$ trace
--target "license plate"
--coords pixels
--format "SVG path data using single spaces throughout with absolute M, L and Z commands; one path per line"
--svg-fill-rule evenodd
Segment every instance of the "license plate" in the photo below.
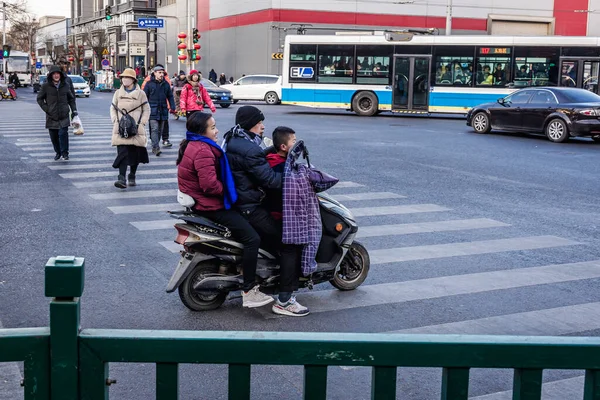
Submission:
M 77 90 L 76 93 L 83 93 L 83 90 Z
M 229 100 L 229 97 L 221 97 L 221 100 Z

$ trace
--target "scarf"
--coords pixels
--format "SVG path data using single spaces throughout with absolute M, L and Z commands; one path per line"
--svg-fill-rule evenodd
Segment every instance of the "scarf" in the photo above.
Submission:
M 229 141 L 232 137 L 237 136 L 241 137 L 256 144 L 264 150 L 267 146 L 264 144 L 263 139 L 260 135 L 255 135 L 257 134 L 247 132 L 238 125 L 227 132 L 224 137 L 223 141 L 221 145 L 223 151 L 227 152 L 227 146 Z
M 231 209 L 237 200 L 238 198 L 232 173 L 227 157 L 224 153 L 223 149 L 214 141 L 204 136 L 187 131 L 186 134 L 186 139 L 189 141 L 201 141 L 217 149 L 221 152 L 221 157 L 219 157 L 220 169 L 220 176 L 219 178 L 223 185 L 224 191 L 224 205 L 227 210 Z

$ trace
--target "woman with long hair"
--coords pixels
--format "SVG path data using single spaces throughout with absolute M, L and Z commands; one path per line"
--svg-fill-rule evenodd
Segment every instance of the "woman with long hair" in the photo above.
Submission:
M 117 156 L 113 164 L 113 168 L 119 169 L 118 179 L 114 184 L 117 188 L 124 189 L 128 186 L 136 186 L 135 180 L 137 168 L 140 163 L 149 163 L 149 157 L 146 149 L 147 143 L 147 136 L 145 128 L 150 116 L 150 109 L 145 92 L 141 90 L 136 81 L 136 73 L 132 68 L 126 68 L 121 75 L 122 87 L 115 92 L 110 109 L 110 114 L 113 125 L 112 138 L 112 145 L 117 147 Z M 126 115 L 130 115 L 137 124 L 137 134 L 133 136 L 123 137 L 119 134 L 119 122 Z M 125 180 L 128 165 L 130 173 Z
M 195 200 L 194 211 L 199 215 L 209 219 L 228 228 L 236 239 L 244 245 L 242 260 L 244 286 L 242 294 L 244 307 L 253 308 L 263 306 L 272 302 L 273 298 L 259 291 L 259 286 L 255 281 L 259 247 L 261 242 L 260 237 L 250 224 L 233 206 L 237 200 L 237 194 L 229 162 L 221 147 L 217 144 L 218 134 L 215 119 L 208 113 L 196 112 L 188 118 L 186 126 L 187 130 L 185 139 L 181 142 L 177 161 L 178 171 L 178 185 L 180 191 L 190 196 Z

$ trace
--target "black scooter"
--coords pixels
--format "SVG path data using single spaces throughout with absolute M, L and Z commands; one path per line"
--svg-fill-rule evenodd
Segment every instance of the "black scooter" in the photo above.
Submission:
M 205 218 L 194 214 L 190 207 L 180 212 L 170 212 L 171 216 L 184 222 L 175 224 L 178 233 L 175 242 L 182 245 L 181 258 L 168 284 L 166 291 L 170 293 L 178 289 L 181 300 L 185 306 L 194 311 L 204 311 L 216 309 L 226 300 L 229 293 L 241 290 L 243 283 L 241 260 L 243 245 L 235 240 L 228 229 Z M 361 285 L 367 277 L 370 266 L 370 259 L 367 249 L 355 239 L 358 229 L 354 216 L 347 208 L 326 193 L 319 193 L 319 199 L 322 227 L 322 237 L 316 258 L 318 265 L 317 270 L 310 277 L 300 277 L 300 287 L 312 289 L 313 285 L 329 281 L 337 289 L 346 291 L 355 289 Z M 278 256 L 260 248 L 256 276 L 262 292 L 272 294 L 278 293 L 279 273 Z M 178 196 L 181 204 L 187 207 L 193 206 Z

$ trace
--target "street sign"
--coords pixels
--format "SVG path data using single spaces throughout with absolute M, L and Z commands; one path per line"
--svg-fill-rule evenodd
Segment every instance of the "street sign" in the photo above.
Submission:
M 139 18 L 138 21 L 138 27 L 141 28 L 163 28 L 164 26 L 164 19 L 154 18 Z
M 102 55 L 108 55 L 109 53 L 107 49 L 105 48 L 102 53 Z
M 102 69 L 108 69 L 110 68 L 110 64 L 109 60 L 105 59 L 101 61 Z
M 283 53 L 272 53 L 272 60 L 283 60 Z
M 37 69 L 41 69 L 42 67 L 42 63 L 40 62 L 36 62 L 35 67 Z

